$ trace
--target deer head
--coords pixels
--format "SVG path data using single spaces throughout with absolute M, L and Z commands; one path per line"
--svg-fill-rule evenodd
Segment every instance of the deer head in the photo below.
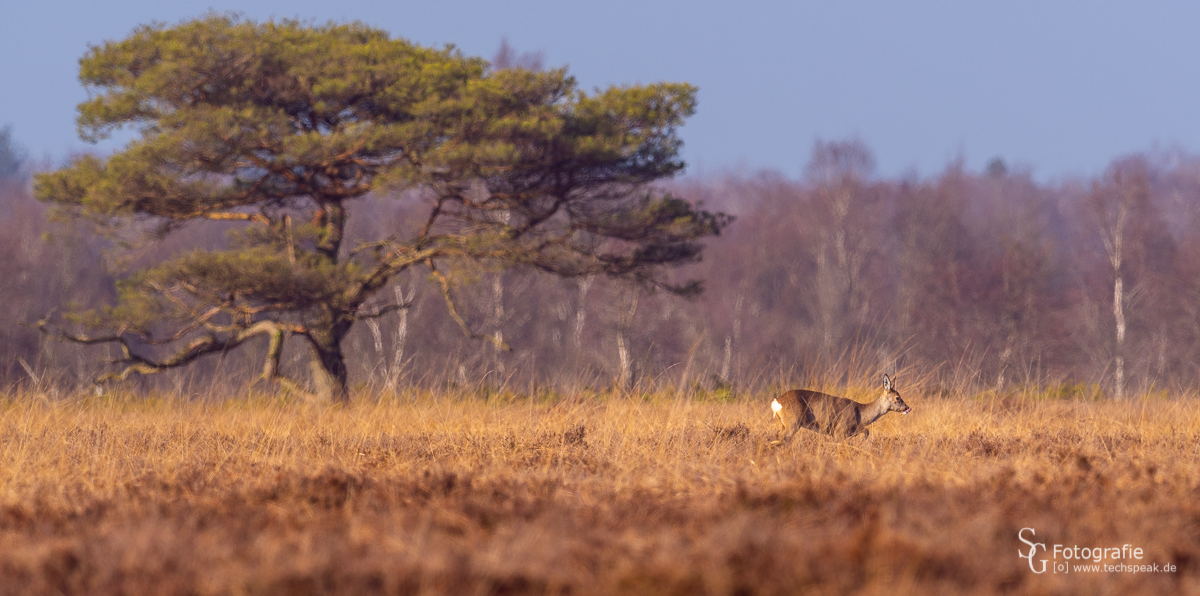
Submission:
M 906 415 L 911 412 L 911 408 L 904 402 L 899 393 L 895 388 L 895 380 L 884 373 L 884 389 L 885 393 L 884 398 L 888 403 L 888 411 L 900 412 Z

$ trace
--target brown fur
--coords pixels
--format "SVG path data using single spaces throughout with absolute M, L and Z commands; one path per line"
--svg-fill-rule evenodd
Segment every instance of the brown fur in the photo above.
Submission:
M 771 444 L 778 445 L 785 443 L 801 428 L 827 435 L 839 440 L 846 439 L 860 434 L 865 438 L 869 436 L 868 426 L 890 411 L 906 412 L 911 411 L 894 387 L 893 380 L 884 374 L 884 393 L 875 402 L 863 403 L 844 398 L 808 390 L 791 390 L 774 399 L 780 405 L 774 415 L 779 421 L 783 429 L 780 439 Z

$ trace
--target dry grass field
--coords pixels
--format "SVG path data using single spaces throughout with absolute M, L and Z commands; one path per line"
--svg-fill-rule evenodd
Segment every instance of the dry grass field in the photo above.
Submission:
M 835 443 L 804 431 L 782 449 L 765 445 L 774 434 L 765 393 L 728 402 L 623 397 L 491 398 L 416 393 L 375 399 L 365 395 L 345 410 L 286 403 L 256 397 L 213 400 L 91 398 L 72 400 L 18 394 L 0 400 L 0 594 L 783 594 L 1200 593 L 1200 408 L 1195 397 L 1158 397 L 1126 402 L 1048 399 L 1037 394 L 931 398 L 905 391 L 913 415 L 889 415 L 873 427 L 870 439 Z M 1175 572 L 1032 572 L 1017 532 L 1028 526 L 1032 541 L 1083 547 L 1134 546 L 1144 550 L 1140 564 L 1175 565 Z M 1034 560 L 1064 561 L 1040 550 Z

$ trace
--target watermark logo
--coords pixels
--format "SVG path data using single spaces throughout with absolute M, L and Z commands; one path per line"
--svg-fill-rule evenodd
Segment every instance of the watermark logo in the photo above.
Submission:
M 1047 559 L 1041 559 L 1041 570 L 1034 567 L 1034 557 L 1037 553 L 1037 548 L 1040 547 L 1045 551 L 1045 543 L 1035 543 L 1025 538 L 1024 533 L 1028 530 L 1032 535 L 1036 535 L 1036 531 L 1032 528 L 1022 528 L 1018 534 L 1020 540 L 1029 546 L 1029 550 L 1028 554 L 1022 554 L 1018 551 L 1020 557 L 1028 559 L 1031 571 L 1040 574 L 1046 572 Z
M 1031 571 L 1037 575 L 1050 571 L 1054 573 L 1077 573 L 1096 572 L 1119 573 L 1149 573 L 1176 572 L 1176 565 L 1144 562 L 1144 549 L 1129 544 L 1107 547 L 1097 547 L 1055 544 L 1048 547 L 1045 542 L 1033 542 L 1037 532 L 1034 528 L 1026 527 L 1018 531 L 1018 539 L 1028 547 L 1027 553 L 1019 547 L 1017 556 L 1027 560 Z

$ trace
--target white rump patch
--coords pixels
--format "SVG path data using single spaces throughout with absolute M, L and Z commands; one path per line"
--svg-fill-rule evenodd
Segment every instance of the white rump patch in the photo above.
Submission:
M 783 406 L 779 403 L 777 399 L 776 399 L 771 402 L 771 407 L 774 416 L 778 416 L 778 413 L 782 410 Z

